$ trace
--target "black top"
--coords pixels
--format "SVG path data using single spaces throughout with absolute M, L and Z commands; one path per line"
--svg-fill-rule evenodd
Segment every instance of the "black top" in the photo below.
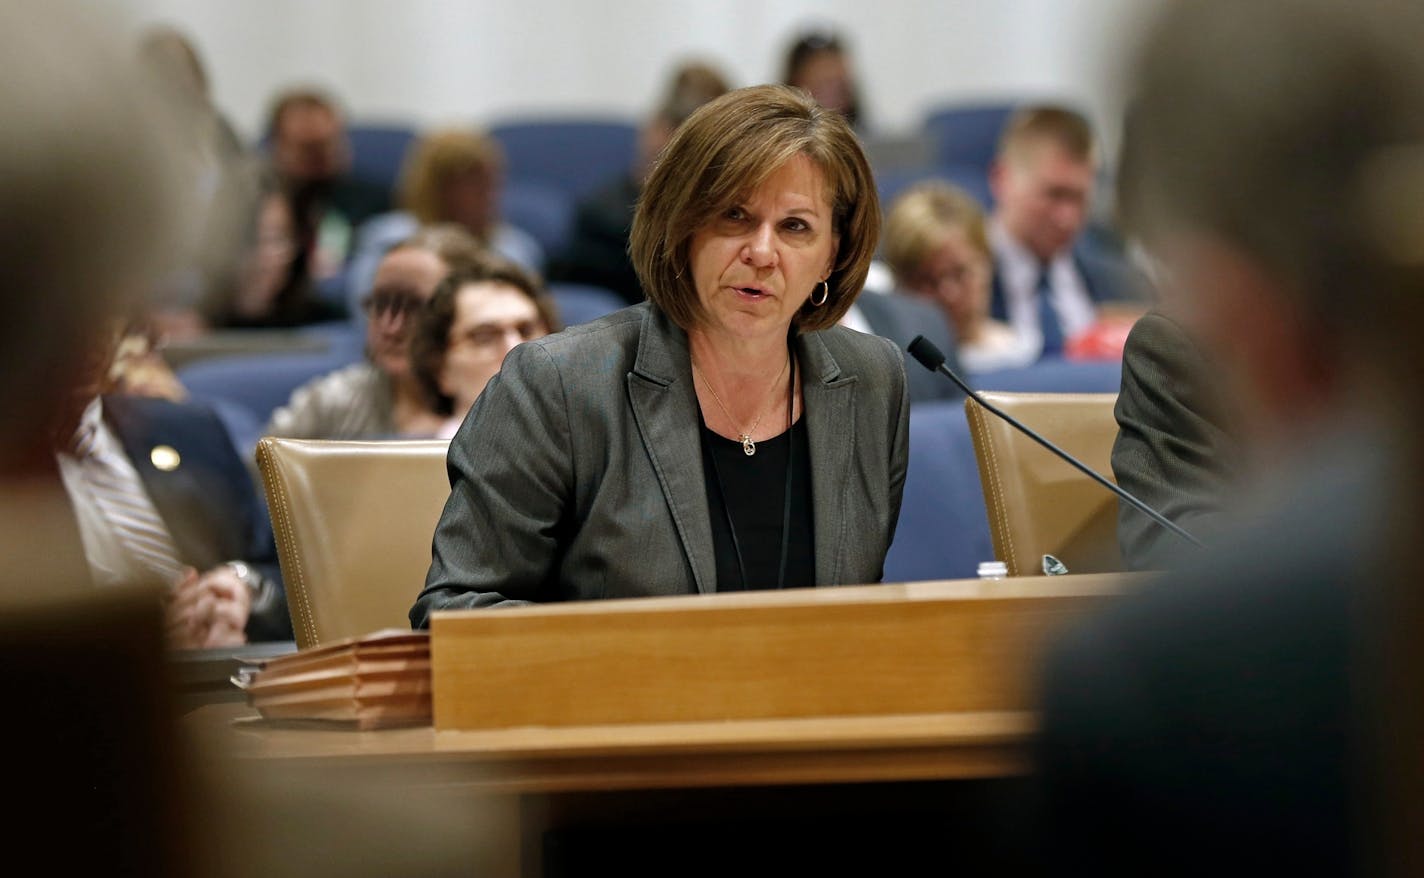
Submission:
M 780 569 L 787 480 L 788 454 L 794 444 L 791 466 L 790 519 L 784 587 L 809 587 L 815 585 L 815 574 L 809 444 L 804 418 L 786 433 L 755 443 L 755 455 L 747 456 L 740 441 L 727 439 L 702 426 L 702 452 L 716 562 L 717 591 L 776 588 Z

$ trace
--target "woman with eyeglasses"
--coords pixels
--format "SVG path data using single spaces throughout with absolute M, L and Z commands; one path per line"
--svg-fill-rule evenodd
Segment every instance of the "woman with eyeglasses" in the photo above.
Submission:
M 429 302 L 419 312 L 411 338 L 411 361 L 416 376 L 426 390 L 436 412 L 446 419 L 435 434 L 438 438 L 452 438 L 489 380 L 499 371 L 505 357 L 519 343 L 544 336 L 559 328 L 554 304 L 536 278 L 515 264 L 492 256 L 476 265 L 452 271 L 438 286 Z
M 454 226 L 429 226 L 394 247 L 380 262 L 370 291 L 361 302 L 366 316 L 366 359 L 315 379 L 296 389 L 287 404 L 274 412 L 263 435 L 313 439 L 373 439 L 433 436 L 445 420 L 433 407 L 410 362 L 410 337 L 417 313 L 430 298 L 439 282 L 450 272 L 479 264 L 486 254 L 467 232 Z

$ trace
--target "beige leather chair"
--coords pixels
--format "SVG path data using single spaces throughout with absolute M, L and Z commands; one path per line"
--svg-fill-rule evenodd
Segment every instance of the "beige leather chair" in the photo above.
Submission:
M 449 441 L 317 441 L 265 437 L 258 443 L 257 456 L 271 513 L 296 642 L 300 650 L 390 627 L 408 628 L 408 612 L 424 582 L 431 559 L 432 536 L 450 490 L 444 463 Z
M 996 556 L 1006 564 L 1009 576 L 1043 575 L 1043 556 L 1048 553 L 1061 561 L 1071 574 L 1123 570 L 1116 532 L 1118 501 L 1115 495 L 972 400 L 965 402 Z M 1109 455 L 1118 429 L 1112 412 L 1117 394 L 1084 394 L 985 392 L 981 396 L 1028 426 L 1103 476 L 1112 479 Z

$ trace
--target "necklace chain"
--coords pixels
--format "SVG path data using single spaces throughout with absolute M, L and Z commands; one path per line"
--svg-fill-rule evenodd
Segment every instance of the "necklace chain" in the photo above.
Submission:
M 751 437 L 762 419 L 772 406 L 776 397 L 776 390 L 782 376 L 786 371 L 789 361 L 789 355 L 773 384 L 772 401 L 765 406 L 749 428 L 745 431 L 739 431 L 738 436 L 743 448 L 744 454 L 748 456 L 754 455 L 757 447 Z M 728 410 L 703 373 L 692 363 L 693 371 L 701 380 L 729 422 L 735 427 L 736 421 Z

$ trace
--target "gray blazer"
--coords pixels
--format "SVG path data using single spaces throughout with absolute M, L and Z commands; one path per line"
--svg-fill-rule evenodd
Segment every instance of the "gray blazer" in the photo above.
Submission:
M 447 462 L 452 491 L 434 536 L 432 568 L 409 616 L 414 628 L 426 627 L 431 610 L 534 602 L 711 592 L 716 588 L 714 551 L 702 462 L 699 415 L 686 333 L 646 302 L 514 349 L 452 440 Z M 902 356 L 886 339 L 837 328 L 803 335 L 797 342 L 811 459 L 816 581 L 823 585 L 879 582 L 898 518 L 908 457 L 908 397 Z

